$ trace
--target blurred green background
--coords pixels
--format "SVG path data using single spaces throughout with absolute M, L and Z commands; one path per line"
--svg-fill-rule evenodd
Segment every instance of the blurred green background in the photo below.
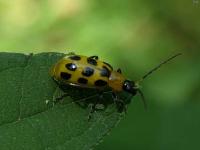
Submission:
M 132 102 L 129 107 L 127 115 L 103 142 L 94 148 L 97 150 L 107 150 L 112 149 L 119 150 L 123 149 L 130 150 L 189 150 L 187 149 L 195 150 L 200 149 L 200 52 L 200 1 L 196 0 L 177 0 L 159 1 L 123 0 L 44 0 L 0 0 L 0 51 L 5 52 L 15 52 L 32 53 L 47 52 L 51 51 L 60 52 L 74 51 L 81 54 L 88 55 L 99 55 L 100 58 L 112 64 L 115 68 L 120 67 L 125 75 L 134 80 L 138 79 L 154 66 L 175 53 L 182 52 L 182 56 L 166 65 L 143 82 L 142 89 L 148 102 L 148 109 L 145 113 L 141 99 L 139 96 L 134 97 Z

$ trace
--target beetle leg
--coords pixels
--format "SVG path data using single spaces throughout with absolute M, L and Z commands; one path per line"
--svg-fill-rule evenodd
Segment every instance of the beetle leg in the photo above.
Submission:
M 119 69 L 118 67 L 117 72 L 121 74 L 122 72 L 120 68 Z
M 98 60 L 98 56 L 90 56 L 89 58 L 93 59 Z
M 70 52 L 66 55 L 76 55 L 75 52 Z
M 126 114 L 127 111 L 126 106 L 123 100 L 119 99 L 119 97 L 115 94 L 117 93 L 112 92 L 112 96 L 115 103 L 119 112 L 123 112 L 123 110 Z
M 65 93 L 59 97 L 58 96 L 55 100 L 55 102 L 63 100 L 65 97 L 70 96 L 66 93 Z
M 58 103 L 63 103 L 64 102 L 64 98 L 70 95 L 66 93 L 63 94 L 58 96 L 59 97 L 54 97 L 53 100 L 53 105 L 57 104 Z
M 69 96 L 71 95 L 64 90 L 71 88 L 70 87 L 70 86 L 65 85 L 60 82 L 59 82 L 55 80 L 53 80 L 57 83 L 55 84 L 58 84 L 58 88 L 56 88 L 55 94 L 53 96 L 53 104 L 55 104 L 59 102 L 61 102 L 61 104 L 64 100 L 64 98 Z
M 90 104 L 90 111 L 88 116 L 88 120 L 89 122 L 92 117 L 92 114 L 98 109 L 96 107 L 103 98 L 103 92 L 100 91 L 97 96 L 98 96 L 98 98 L 94 103 Z
M 88 115 L 88 121 L 90 121 L 90 119 L 91 119 L 93 114 L 95 111 L 95 104 L 90 104 L 90 111 Z

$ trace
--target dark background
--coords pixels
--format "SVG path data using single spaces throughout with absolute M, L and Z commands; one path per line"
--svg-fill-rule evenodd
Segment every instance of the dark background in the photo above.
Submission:
M 33 52 L 35 53 L 51 51 L 62 52 L 74 51 L 81 54 L 88 55 L 99 55 L 100 58 L 112 64 L 116 68 L 120 67 L 125 75 L 130 79 L 137 80 L 151 68 L 170 56 L 180 52 L 184 54 L 166 65 L 142 83 L 142 90 L 145 94 L 149 109 L 145 112 L 143 105 L 139 96 L 134 97 L 130 105 L 126 116 L 117 127 L 113 129 L 110 135 L 105 138 L 103 143 L 96 147 L 97 150 L 107 150 L 112 149 L 119 150 L 124 149 L 147 150 L 186 150 L 190 149 L 193 150 L 200 149 L 200 56 L 200 2 L 197 0 L 174 0 L 163 1 L 119 0 L 46 0 L 39 1 L 33 0 L 20 0 L 6 1 L 0 0 L 0 51 L 29 53 Z

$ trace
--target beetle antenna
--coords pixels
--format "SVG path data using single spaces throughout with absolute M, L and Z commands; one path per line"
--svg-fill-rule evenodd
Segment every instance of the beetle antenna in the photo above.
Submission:
M 144 109 L 147 110 L 147 104 L 143 93 L 139 88 L 138 91 L 142 99 L 142 101 L 144 105 Z
M 181 53 L 177 53 L 179 54 L 174 55 L 171 57 L 162 62 L 151 70 L 144 75 L 139 82 L 143 81 L 143 80 L 149 76 L 151 74 L 160 68 L 161 68 L 161 66 L 167 63 L 173 59 L 183 54 Z

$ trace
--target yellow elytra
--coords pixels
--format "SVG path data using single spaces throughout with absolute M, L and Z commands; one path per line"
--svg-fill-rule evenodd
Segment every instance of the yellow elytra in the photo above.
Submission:
M 62 83 L 71 85 L 76 86 L 78 86 L 86 88 L 92 88 L 101 89 L 106 87 L 110 87 L 114 91 L 118 92 L 123 90 L 123 87 L 125 80 L 124 76 L 122 75 L 120 70 L 116 71 L 113 70 L 112 66 L 105 62 L 99 60 L 97 56 L 93 56 L 89 57 L 80 55 L 70 54 L 71 55 L 67 55 L 58 61 L 54 66 L 51 71 L 51 75 L 54 79 L 55 80 Z

